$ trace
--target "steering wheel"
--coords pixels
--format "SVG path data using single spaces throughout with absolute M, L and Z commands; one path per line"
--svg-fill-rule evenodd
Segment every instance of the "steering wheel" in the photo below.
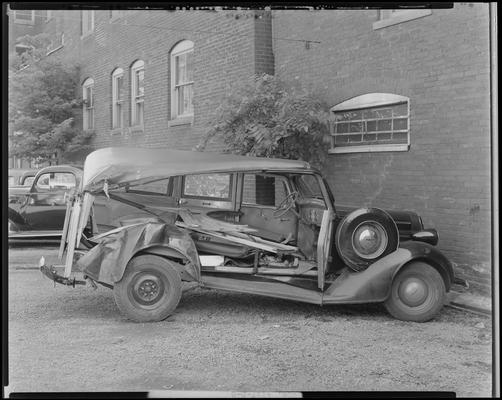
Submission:
M 299 194 L 298 191 L 293 191 L 287 195 L 275 209 L 273 213 L 274 218 L 279 218 L 286 214 L 286 213 L 291 210 L 296 214 L 294 215 L 298 215 L 296 211 L 296 210 L 293 209 L 294 207 Z

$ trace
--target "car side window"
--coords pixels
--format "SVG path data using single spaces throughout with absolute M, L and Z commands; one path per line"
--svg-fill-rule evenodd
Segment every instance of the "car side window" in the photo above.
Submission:
M 277 207 L 286 197 L 288 193 L 287 179 L 282 176 L 275 176 L 259 174 L 245 174 L 244 177 L 242 201 L 245 204 L 268 206 Z
M 227 201 L 231 200 L 232 183 L 231 174 L 200 174 L 196 175 L 186 175 L 183 179 L 183 189 L 182 196 L 186 198 L 198 198 L 222 200 Z
M 23 186 L 31 186 L 34 180 L 34 176 L 28 176 L 30 177 L 26 177 L 23 182 Z
M 36 185 L 37 189 L 46 190 L 64 189 L 68 189 L 72 188 L 76 186 L 76 179 L 74 174 L 65 172 L 51 172 L 42 174 L 38 179 Z
M 150 195 L 172 195 L 172 179 L 170 178 L 160 180 L 143 184 L 136 185 L 124 188 L 126 192 L 139 194 Z

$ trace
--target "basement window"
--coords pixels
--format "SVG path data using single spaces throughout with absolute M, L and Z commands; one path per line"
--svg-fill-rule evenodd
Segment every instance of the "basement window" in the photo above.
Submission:
M 332 116 L 330 126 L 332 146 L 329 153 L 381 152 L 386 151 L 407 151 L 410 145 L 409 128 L 409 99 L 403 96 L 385 93 L 370 93 L 347 100 L 331 108 Z

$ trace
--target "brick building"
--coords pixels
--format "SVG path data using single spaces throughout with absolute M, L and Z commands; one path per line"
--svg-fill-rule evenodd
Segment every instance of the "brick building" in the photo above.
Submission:
M 150 147 L 193 148 L 210 125 L 219 99 L 233 83 L 264 72 L 314 88 L 333 108 L 332 141 L 326 174 L 339 204 L 364 205 L 418 211 L 427 227 L 436 227 L 440 233 L 440 247 L 455 263 L 470 266 L 463 269 L 468 279 L 485 285 L 489 284 L 491 263 L 490 106 L 490 25 L 489 4 L 463 3 L 447 9 L 395 11 L 387 10 L 305 10 L 244 11 L 240 10 L 192 11 L 137 10 L 53 11 L 44 28 L 56 36 L 51 55 L 80 62 L 84 103 L 83 126 L 96 132 L 95 147 L 126 144 Z

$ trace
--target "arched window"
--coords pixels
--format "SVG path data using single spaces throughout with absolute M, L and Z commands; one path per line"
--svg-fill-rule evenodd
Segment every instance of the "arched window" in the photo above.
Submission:
M 94 81 L 92 78 L 88 78 L 82 83 L 83 97 L 83 130 L 89 130 L 94 129 Z
M 332 118 L 331 129 L 332 143 L 330 153 L 374 152 L 383 151 L 407 151 L 410 145 L 409 128 L 409 97 L 386 93 L 371 93 L 352 98 L 331 108 Z
M 193 116 L 193 56 L 194 42 L 185 40 L 178 43 L 171 51 L 170 55 L 171 77 L 171 119 L 182 117 L 188 117 Z
M 124 95 L 123 91 L 124 85 L 124 70 L 121 68 L 116 68 L 112 73 L 112 128 L 123 128 L 123 99 Z
M 143 126 L 144 122 L 144 67 L 145 65 L 143 60 L 137 60 L 132 64 L 131 69 L 131 126 Z

